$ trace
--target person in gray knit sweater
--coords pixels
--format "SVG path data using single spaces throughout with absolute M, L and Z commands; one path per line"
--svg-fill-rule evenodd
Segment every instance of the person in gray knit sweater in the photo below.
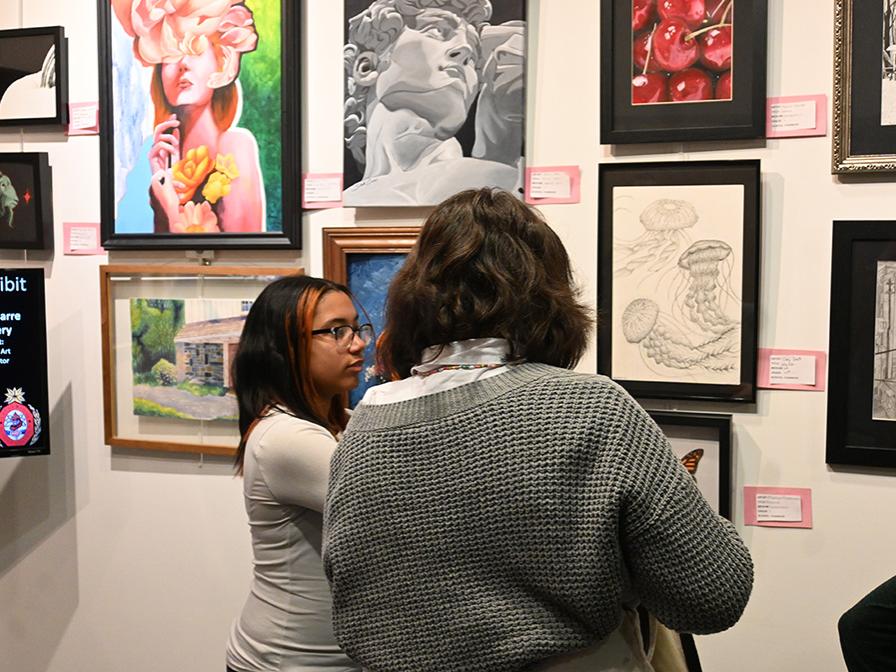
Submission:
M 487 189 L 463 192 L 443 202 L 429 216 L 418 241 L 390 287 L 377 357 L 394 381 L 371 389 L 356 409 L 332 460 L 325 511 L 323 561 L 332 588 L 334 631 L 345 652 L 371 672 L 650 671 L 632 609 L 639 603 L 671 630 L 704 634 L 728 629 L 740 618 L 751 592 L 753 575 L 751 557 L 731 524 L 713 512 L 651 418 L 623 389 L 605 377 L 571 371 L 585 350 L 592 324 L 589 311 L 580 303 L 565 249 L 538 213 L 507 192 Z

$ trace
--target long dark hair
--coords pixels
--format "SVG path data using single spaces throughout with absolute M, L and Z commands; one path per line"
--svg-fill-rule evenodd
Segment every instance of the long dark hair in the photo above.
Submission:
M 235 460 L 237 472 L 242 473 L 246 445 L 252 423 L 275 405 L 291 415 L 320 425 L 335 435 L 344 429 L 348 419 L 340 395 L 332 398 L 326 417 L 321 417 L 314 402 L 317 395 L 306 364 L 310 355 L 312 320 L 321 298 L 328 292 L 338 291 L 352 297 L 346 286 L 324 279 L 297 275 L 280 278 L 266 287 L 253 304 L 246 318 L 232 370 L 239 411 L 240 442 Z
M 591 311 L 579 301 L 579 290 L 574 281 L 567 252 L 559 238 L 536 211 L 506 191 L 486 188 L 461 192 L 440 203 L 425 222 L 417 242 L 390 285 L 385 310 L 385 327 L 377 345 L 380 367 L 393 377 L 406 378 L 426 347 L 472 338 L 499 337 L 510 341 L 511 357 L 572 369 L 584 353 L 593 321 Z

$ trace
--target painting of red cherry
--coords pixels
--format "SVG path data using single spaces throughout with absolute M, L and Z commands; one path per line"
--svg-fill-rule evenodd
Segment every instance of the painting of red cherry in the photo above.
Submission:
M 671 104 L 704 101 L 728 101 L 732 99 L 732 61 L 734 37 L 733 21 L 735 0 L 632 0 L 632 105 Z

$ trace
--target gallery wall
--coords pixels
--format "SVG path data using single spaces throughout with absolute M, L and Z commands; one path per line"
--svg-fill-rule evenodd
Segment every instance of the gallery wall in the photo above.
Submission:
M 52 455 L 0 461 L 0 666 L 24 672 L 154 672 L 161 669 L 220 672 L 229 625 L 245 597 L 252 568 L 240 483 L 222 459 L 111 449 L 103 443 L 98 266 L 108 258 L 63 256 L 59 242 L 55 253 L 0 252 L 4 266 L 43 267 L 47 279 Z M 840 613 L 869 589 L 896 572 L 896 549 L 891 514 L 896 508 L 896 473 L 870 470 L 832 470 L 824 464 L 825 393 L 760 391 L 756 405 L 653 403 L 653 408 L 720 411 L 734 413 L 735 518 L 757 564 L 754 595 L 741 622 L 731 631 L 697 640 L 705 670 L 735 672 L 759 669 L 842 672 L 834 625 Z M 580 165 L 583 183 L 581 203 L 543 207 L 543 212 L 569 249 L 587 302 L 595 301 L 597 270 L 597 168 L 598 162 L 759 158 L 762 162 L 762 213 L 760 347 L 827 349 L 832 219 L 887 219 L 893 212 L 896 183 L 880 179 L 845 183 L 830 175 L 830 138 L 608 147 L 598 145 L 600 5 L 592 0 L 530 0 L 530 54 L 527 153 L 529 165 Z M 342 2 L 307 0 L 305 63 L 304 171 L 340 172 L 342 159 Z M 769 0 L 768 95 L 831 94 L 833 4 L 816 0 Z M 0 131 L 0 151 L 47 151 L 53 168 L 56 239 L 62 241 L 62 223 L 99 221 L 98 138 L 66 138 L 59 133 Z M 71 101 L 97 100 L 96 9 L 94 0 L 0 0 L 0 28 L 63 24 L 69 37 Z M 333 209 L 304 216 L 302 253 L 218 253 L 214 261 L 302 265 L 310 274 L 322 273 L 321 229 L 328 226 L 417 225 L 427 215 L 427 209 Z M 807 487 L 813 489 L 814 529 L 802 530 L 741 527 L 743 485 Z M 116 253 L 108 262 L 184 263 L 184 253 Z M 596 352 L 593 342 L 579 370 L 595 370 Z

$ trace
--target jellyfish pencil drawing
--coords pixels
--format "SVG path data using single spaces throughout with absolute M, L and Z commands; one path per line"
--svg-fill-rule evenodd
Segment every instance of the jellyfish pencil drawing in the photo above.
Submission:
M 679 258 L 678 266 L 685 274 L 685 287 L 683 299 L 677 305 L 686 318 L 702 330 L 714 334 L 725 334 L 737 326 L 739 321 L 731 318 L 725 311 L 726 299 L 739 300 L 730 286 L 731 263 L 732 251 L 729 245 L 719 240 L 699 240 L 691 245 Z
M 9 228 L 13 228 L 14 210 L 18 203 L 18 195 L 9 177 L 0 171 L 0 223 L 5 222 Z
M 685 229 L 695 226 L 699 218 L 694 206 L 687 201 L 674 199 L 659 199 L 649 204 L 640 214 L 639 220 L 646 232 L 633 240 L 617 242 L 615 246 L 617 259 L 615 273 L 620 276 L 627 276 L 642 268 L 652 273 L 660 270 L 671 260 L 681 247 L 690 241 Z
M 640 298 L 630 302 L 622 314 L 622 330 L 627 342 L 638 345 L 642 356 L 658 364 L 679 370 L 698 369 L 720 372 L 732 371 L 738 364 L 739 341 L 734 330 L 718 335 L 689 334 L 659 309 L 658 305 L 650 299 Z

